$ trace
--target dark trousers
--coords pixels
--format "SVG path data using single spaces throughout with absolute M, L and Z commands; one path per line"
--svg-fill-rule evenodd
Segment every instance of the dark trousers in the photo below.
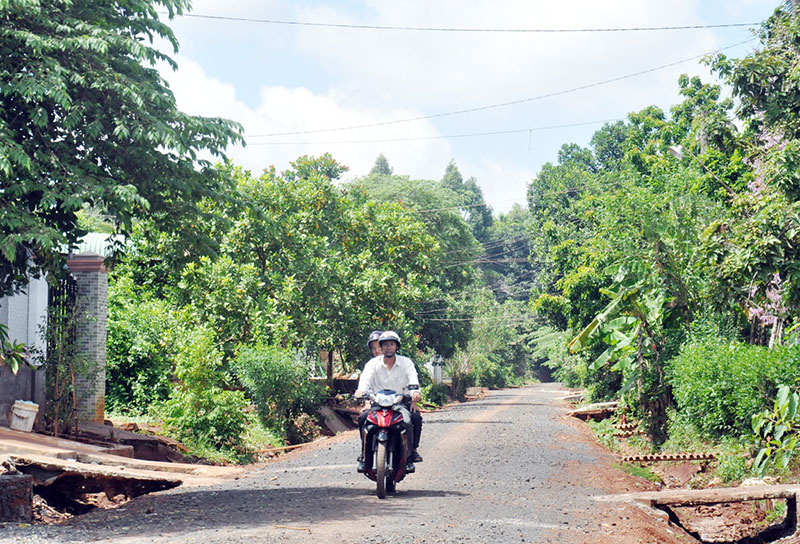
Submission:
M 407 429 L 407 432 L 411 432 L 409 436 L 412 440 L 411 446 L 411 452 L 416 451 L 419 445 L 421 435 L 422 423 L 422 417 L 419 411 L 410 411 L 411 421 L 411 429 Z M 362 443 L 362 452 L 363 450 L 364 426 L 370 410 L 363 410 L 358 419 L 358 429 L 359 427 Z

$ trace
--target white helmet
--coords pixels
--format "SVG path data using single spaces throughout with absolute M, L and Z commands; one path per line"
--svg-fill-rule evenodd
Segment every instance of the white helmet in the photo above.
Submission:
M 391 340 L 396 342 L 398 350 L 401 346 L 400 336 L 394 331 L 384 331 L 380 336 L 378 340 L 380 345 L 382 346 L 383 342 Z
M 383 331 L 375 330 L 369 335 L 367 345 L 368 350 L 371 346 L 370 347 L 371 342 L 378 340 L 383 333 Z

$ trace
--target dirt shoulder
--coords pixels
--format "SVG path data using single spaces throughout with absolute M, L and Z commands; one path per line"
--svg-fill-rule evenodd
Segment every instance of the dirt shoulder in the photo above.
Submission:
M 685 544 L 698 542 L 683 531 L 670 525 L 665 514 L 645 506 L 623 502 L 602 500 L 594 502 L 593 507 L 585 513 L 585 518 L 595 525 L 596 531 L 581 541 L 587 544 Z M 569 466 L 570 477 L 580 480 L 588 487 L 601 490 L 607 497 L 645 491 L 656 491 L 659 486 L 651 481 L 633 476 L 615 467 L 616 456 L 597 442 L 596 438 L 587 424 L 580 420 L 565 414 L 559 417 L 564 426 L 575 430 L 570 434 L 571 440 L 578 440 L 595 453 L 601 462 L 594 465 L 582 463 L 574 463 Z

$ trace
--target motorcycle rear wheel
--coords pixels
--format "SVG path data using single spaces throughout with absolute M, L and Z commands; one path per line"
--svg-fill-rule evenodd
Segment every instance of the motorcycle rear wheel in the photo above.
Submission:
M 386 463 L 387 447 L 385 441 L 378 444 L 376 464 L 376 473 L 377 495 L 379 499 L 384 499 L 386 496 L 386 483 L 387 479 L 386 474 Z

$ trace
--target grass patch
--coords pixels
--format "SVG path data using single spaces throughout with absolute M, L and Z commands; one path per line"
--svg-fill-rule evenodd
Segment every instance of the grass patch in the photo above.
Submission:
M 641 467 L 641 466 L 628 463 L 619 463 L 614 465 L 617 468 L 633 476 L 645 479 L 657 483 L 662 483 L 661 478 L 647 467 Z
M 105 411 L 105 418 L 112 421 L 117 424 L 135 423 L 139 425 L 150 426 L 160 426 L 162 422 L 158 419 L 148 415 L 138 415 L 129 413 L 119 412 L 107 409 Z
M 181 442 L 187 449 L 187 455 L 200 459 L 211 464 L 221 465 L 228 464 L 248 464 L 262 460 L 262 450 L 284 446 L 285 442 L 282 436 L 266 428 L 260 418 L 250 417 L 243 436 L 241 451 L 235 453 L 228 451 L 220 451 L 198 441 L 186 440 Z M 142 429 L 151 428 L 160 429 L 159 435 L 169 436 L 168 431 L 163 429 L 163 420 L 149 415 L 136 415 L 113 412 L 107 412 L 107 419 L 114 421 L 116 424 L 133 423 L 140 425 Z
M 598 421 L 588 421 L 589 426 L 601 444 L 610 450 L 618 453 L 621 449 L 620 441 L 616 436 L 616 430 L 615 426 L 616 420 L 615 416 Z

